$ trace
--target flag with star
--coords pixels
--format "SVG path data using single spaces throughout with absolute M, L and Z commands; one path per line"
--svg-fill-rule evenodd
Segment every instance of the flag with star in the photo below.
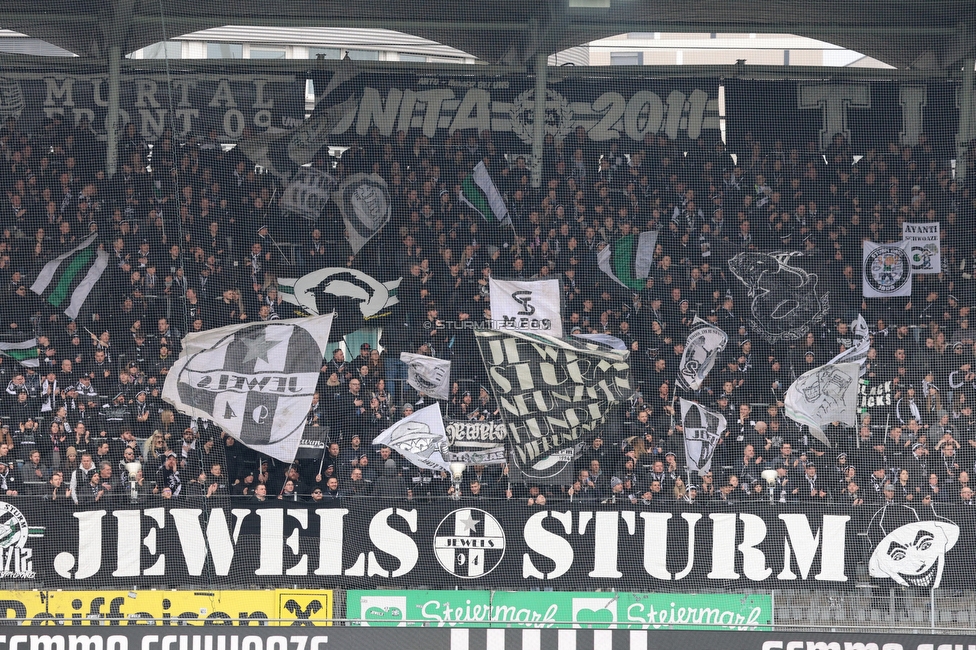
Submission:
M 324 358 L 333 316 L 327 316 L 274 321 L 267 323 L 239 324 L 187 335 L 183 340 L 184 349 L 165 380 L 162 397 L 180 412 L 190 416 L 212 421 L 230 435 L 255 451 L 289 463 L 295 459 Z

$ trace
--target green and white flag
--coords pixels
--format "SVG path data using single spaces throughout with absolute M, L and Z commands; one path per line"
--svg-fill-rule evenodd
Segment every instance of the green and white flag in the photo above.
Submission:
M 15 343 L 9 342 L 0 342 L 0 355 L 10 358 L 15 360 L 25 367 L 38 367 L 39 363 L 37 342 L 37 338 L 35 337 L 24 341 Z
M 48 262 L 42 269 L 31 287 L 32 291 L 53 307 L 62 309 L 71 320 L 77 318 L 81 308 L 108 265 L 109 259 L 108 253 L 96 245 L 97 233 L 93 233 L 73 249 Z
M 627 235 L 614 242 L 599 252 L 598 257 L 598 267 L 618 284 L 635 291 L 641 290 L 645 287 L 646 279 L 650 274 L 653 263 L 653 257 L 659 231 L 648 231 L 637 235 Z
M 507 225 L 511 223 L 505 202 L 490 176 L 483 162 L 479 162 L 473 169 L 470 175 L 466 177 L 462 183 L 458 199 L 477 212 L 485 221 L 491 223 L 494 219 L 503 225 Z

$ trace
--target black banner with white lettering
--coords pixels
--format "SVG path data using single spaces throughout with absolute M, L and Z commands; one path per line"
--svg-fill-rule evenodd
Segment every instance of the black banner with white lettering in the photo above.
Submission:
M 305 80 L 289 74 L 253 75 L 179 74 L 175 75 L 123 73 L 120 83 L 120 124 L 136 123 L 136 136 L 152 143 L 169 127 L 179 136 L 192 132 L 205 138 L 213 128 L 220 142 L 237 141 L 245 132 L 260 133 L 272 127 L 282 129 L 297 126 L 304 118 Z M 45 119 L 60 114 L 71 129 L 84 117 L 88 119 L 100 140 L 105 138 L 108 101 L 108 79 L 106 75 L 73 75 L 57 73 L 9 73 L 0 78 L 0 122 L 14 116 L 22 130 L 39 130 Z
M 807 143 L 815 143 L 817 152 L 825 151 L 838 133 L 843 134 L 857 153 L 866 153 L 871 147 L 886 154 L 889 142 L 910 147 L 919 144 L 919 135 L 926 135 L 936 155 L 943 156 L 954 151 L 954 134 L 959 121 L 958 85 L 950 82 L 805 82 L 733 80 L 726 81 L 729 148 L 748 157 L 746 134 L 751 133 L 754 139 L 761 142 L 763 153 L 769 155 L 773 150 L 775 141 L 789 134 L 791 141 L 783 141 L 786 151 L 795 146 L 805 153 Z
M 531 146 L 535 105 L 534 77 L 528 76 L 488 77 L 469 77 L 363 74 L 357 78 L 364 84 L 357 110 L 340 122 L 331 140 L 341 144 L 364 138 L 374 126 L 383 136 L 390 137 L 404 130 L 410 145 L 421 135 L 436 141 L 457 130 L 475 134 L 489 130 L 502 151 Z M 719 136 L 718 79 L 610 79 L 590 80 L 574 78 L 559 82 L 549 82 L 546 99 L 545 134 L 560 142 L 581 126 L 586 130 L 589 141 L 598 144 L 620 139 L 622 152 L 632 151 L 634 143 L 659 134 L 680 141 L 695 140 L 700 136 L 715 140 Z
M 970 507 L 855 507 L 752 503 L 735 509 L 684 504 L 674 509 L 550 501 L 546 507 L 526 506 L 524 500 L 442 500 L 417 505 L 405 500 L 349 498 L 330 508 L 295 502 L 181 498 L 177 501 L 155 501 L 137 509 L 76 509 L 72 504 L 14 497 L 0 503 L 0 519 L 3 523 L 2 577 L 49 588 L 209 585 L 216 587 L 258 584 L 360 588 L 427 586 L 431 588 L 504 588 L 607 589 L 645 591 L 712 589 L 852 588 L 867 572 L 877 584 L 924 588 L 969 588 L 976 544 L 976 511 Z

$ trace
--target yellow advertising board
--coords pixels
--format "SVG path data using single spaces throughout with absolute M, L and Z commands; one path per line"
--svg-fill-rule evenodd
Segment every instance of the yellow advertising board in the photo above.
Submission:
M 143 624 L 180 625 L 248 625 L 329 626 L 333 617 L 333 592 L 329 590 L 280 590 L 225 591 L 0 591 L 0 620 L 21 619 L 27 625 L 136 625 Z

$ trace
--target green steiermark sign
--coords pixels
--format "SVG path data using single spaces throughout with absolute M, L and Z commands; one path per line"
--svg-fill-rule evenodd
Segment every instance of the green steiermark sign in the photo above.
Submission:
M 768 629 L 772 622 L 772 601 L 770 595 L 553 592 L 451 591 L 372 591 L 350 590 L 347 594 L 347 618 L 361 625 L 369 626 L 557 628 L 684 629 L 700 630 L 709 629 L 759 631 Z

